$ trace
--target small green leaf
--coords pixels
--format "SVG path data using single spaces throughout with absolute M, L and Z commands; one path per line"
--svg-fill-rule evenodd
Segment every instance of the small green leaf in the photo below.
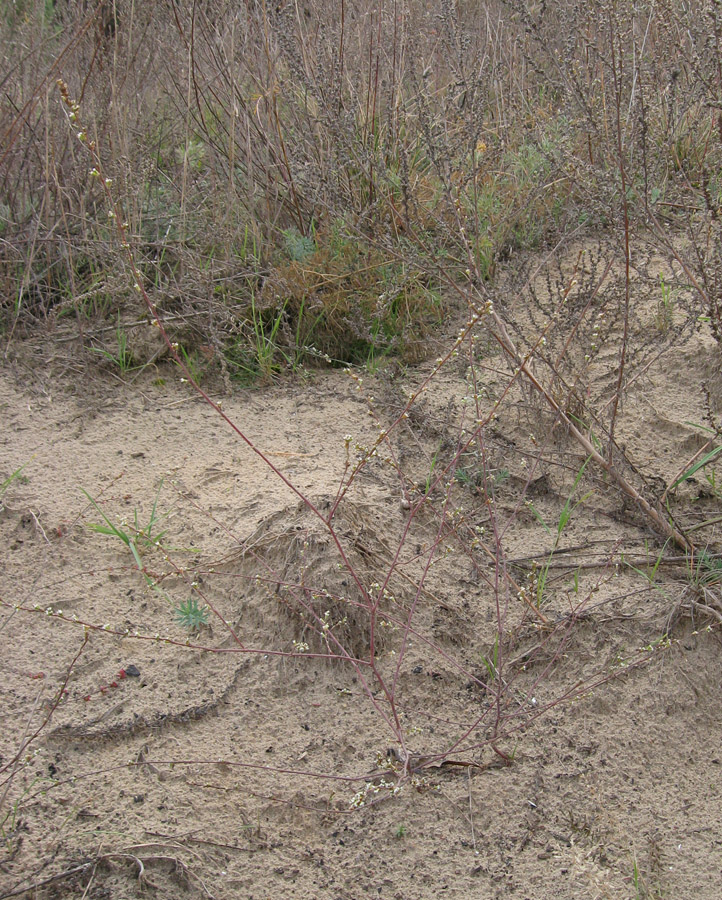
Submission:
M 186 601 L 178 605 L 175 609 L 175 619 L 178 624 L 189 631 L 196 631 L 208 623 L 209 615 L 208 607 L 204 604 L 200 606 L 196 598 L 192 597 Z

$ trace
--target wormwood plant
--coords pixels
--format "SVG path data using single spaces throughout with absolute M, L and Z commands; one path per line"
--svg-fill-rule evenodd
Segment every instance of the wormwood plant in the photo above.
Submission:
M 179 625 L 191 632 L 197 631 L 203 626 L 208 624 L 209 616 L 209 610 L 205 605 L 201 605 L 195 597 L 190 597 L 189 599 L 177 605 L 175 609 L 175 619 Z

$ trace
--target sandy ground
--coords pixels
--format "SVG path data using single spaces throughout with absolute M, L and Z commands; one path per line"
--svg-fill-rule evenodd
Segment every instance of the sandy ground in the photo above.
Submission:
M 603 475 L 590 466 L 576 481 L 585 456 L 524 391 L 509 391 L 484 439 L 456 461 L 457 476 L 444 477 L 468 418 L 469 359 L 451 359 L 396 426 L 408 398 L 433 371 L 433 360 L 408 369 L 395 364 L 358 382 L 339 370 L 225 395 L 211 382 L 208 389 L 253 446 L 245 442 L 165 364 L 129 383 L 36 339 L 19 342 L 0 376 L 0 478 L 26 466 L 3 495 L 1 572 L 0 897 L 69 898 L 463 898 L 719 898 L 722 881 L 722 663 L 718 580 L 697 575 L 671 546 L 650 580 L 664 543 Z M 638 373 L 619 412 L 617 435 L 646 490 L 657 496 L 706 440 L 699 427 L 719 412 L 718 348 L 699 327 L 634 361 Z M 678 488 L 671 507 L 685 527 L 719 516 L 721 503 L 700 473 Z M 507 377 L 503 363 L 482 340 L 485 404 L 500 398 Z M 147 526 L 156 509 L 151 542 L 135 541 L 145 575 L 123 540 L 88 526 L 112 524 L 128 535 Z M 191 633 L 173 611 L 191 598 L 209 609 L 209 622 Z M 514 584 L 526 590 L 527 603 L 498 582 L 495 528 Z M 719 524 L 702 529 L 704 548 L 719 553 Z M 390 437 L 348 481 L 382 428 Z M 556 525 L 571 496 L 572 517 L 555 546 Z M 551 561 L 539 610 L 534 579 Z M 381 599 L 371 613 L 362 593 Z

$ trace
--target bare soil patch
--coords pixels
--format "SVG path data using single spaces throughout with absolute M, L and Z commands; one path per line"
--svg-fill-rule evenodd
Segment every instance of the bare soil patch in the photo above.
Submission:
M 722 724 L 719 583 L 710 575 L 702 592 L 693 564 L 659 537 L 602 473 L 582 469 L 585 456 L 527 394 L 514 387 L 487 428 L 483 453 L 469 448 L 442 477 L 457 449 L 470 395 L 468 361 L 453 359 L 349 484 L 349 473 L 433 370 L 434 363 L 387 368 L 359 383 L 338 370 L 217 398 L 265 461 L 168 370 L 125 384 L 88 374 L 85 381 L 52 374 L 58 367 L 29 342 L 0 373 L 0 476 L 28 465 L 5 492 L 1 516 L 2 682 L 0 896 L 69 897 L 363 898 L 518 897 L 549 898 L 718 897 L 722 868 L 720 777 Z M 702 328 L 644 357 L 620 411 L 616 436 L 647 485 L 669 486 L 705 440 L 699 428 L 719 405 L 718 348 Z M 720 502 L 701 475 L 680 485 L 670 507 L 686 526 L 719 516 Z M 103 523 L 99 510 L 121 529 L 158 519 L 142 550 L 143 576 L 123 541 L 87 527 Z M 500 623 L 497 561 L 485 549 L 495 528 L 522 598 L 509 597 Z M 489 403 L 504 390 L 509 374 L 490 345 L 478 368 Z M 389 726 L 390 703 L 363 662 L 373 651 L 407 739 L 402 753 Z M 176 610 L 192 596 L 208 606 L 208 622 L 189 632 Z M 337 546 L 320 518 L 268 467 L 269 460 L 322 513 L 333 508 Z M 555 540 L 558 517 L 572 497 L 572 515 Z M 591 372 L 586 397 L 610 389 Z M 704 532 L 710 553 L 719 543 L 719 524 Z M 363 590 L 379 598 L 370 612 Z

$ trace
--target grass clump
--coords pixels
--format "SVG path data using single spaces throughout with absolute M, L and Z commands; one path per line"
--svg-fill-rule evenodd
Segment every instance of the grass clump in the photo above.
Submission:
M 331 234 L 321 233 L 315 242 L 292 231 L 286 234 L 286 253 L 270 271 L 259 292 L 252 294 L 248 305 L 238 302 L 239 333 L 226 355 L 231 371 L 244 378 L 269 377 L 285 369 L 294 371 L 323 362 L 336 366 L 352 364 L 375 366 L 382 359 L 392 354 L 408 362 L 424 357 L 428 327 L 439 322 L 442 310 L 439 290 L 425 273 L 336 229 Z M 231 304 L 234 298 L 230 295 L 225 302 Z
M 4 502 L 7 491 L 14 482 L 27 483 L 28 479 L 26 475 L 23 475 L 23 471 L 28 464 L 28 461 L 13 471 L 9 476 L 0 482 L 0 513 L 5 509 Z
M 109 518 L 94 498 L 82 488 L 81 490 L 97 513 L 104 519 L 102 523 L 89 523 L 87 527 L 93 532 L 110 536 L 120 540 L 130 552 L 139 571 L 144 572 L 144 565 L 142 561 L 142 556 L 146 551 L 159 547 L 167 531 L 158 531 L 157 527 L 159 522 L 169 514 L 158 514 L 158 501 L 163 485 L 161 480 L 147 524 L 141 525 L 137 508 L 133 511 L 133 522 L 129 523 L 124 520 L 117 524 Z

